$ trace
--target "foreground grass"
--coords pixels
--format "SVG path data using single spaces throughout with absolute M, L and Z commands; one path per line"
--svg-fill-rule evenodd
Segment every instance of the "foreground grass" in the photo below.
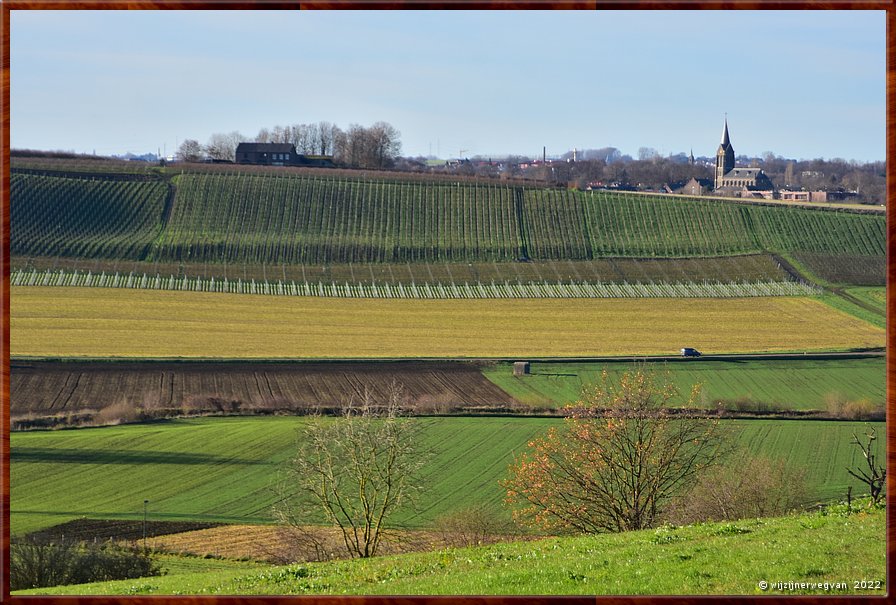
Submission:
M 703 383 L 699 403 L 712 409 L 720 401 L 731 407 L 743 406 L 745 410 L 827 410 L 828 399 L 839 396 L 849 400 L 866 399 L 873 404 L 883 406 L 885 399 L 885 359 L 881 357 L 823 360 L 815 359 L 711 361 L 695 360 L 649 365 L 660 372 L 666 372 L 683 395 L 681 404 L 690 393 L 691 384 Z M 532 362 L 530 375 L 514 376 L 511 363 L 501 363 L 485 367 L 482 374 L 520 402 L 540 406 L 559 407 L 577 400 L 580 396 L 583 385 L 599 381 L 602 371 L 617 376 L 633 367 L 630 362 L 580 363 L 544 363 Z
M 884 330 L 809 298 L 693 299 L 576 299 L 422 300 L 338 299 L 92 288 L 12 287 L 10 311 L 11 356 L 60 357 L 229 358 L 525 357 L 674 354 L 683 346 L 697 346 L 706 353 L 829 350 L 884 346 Z
M 101 428 L 15 433 L 11 434 L 11 530 L 15 536 L 82 517 L 97 519 L 143 519 L 143 499 L 149 499 L 149 520 L 212 521 L 230 523 L 269 523 L 281 464 L 295 453 L 296 434 L 305 420 L 292 417 L 264 417 L 260 418 L 207 418 Z M 498 481 L 506 476 L 508 465 L 533 437 L 563 421 L 551 418 L 446 417 L 420 419 L 420 449 L 434 453 L 423 470 L 426 488 L 418 496 L 415 508 L 393 518 L 394 525 L 410 529 L 428 528 L 439 517 L 480 503 L 496 516 L 508 516 Z M 861 485 L 847 475 L 845 467 L 855 465 L 860 455 L 852 443 L 853 433 L 861 435 L 872 425 L 883 436 L 884 423 L 783 420 L 724 421 L 738 447 L 807 469 L 809 497 L 814 501 L 844 498 L 850 484 L 858 494 Z
M 444 594 L 490 595 L 499 594 L 706 594 L 747 595 L 809 593 L 832 595 L 858 594 L 883 596 L 886 566 L 885 516 L 882 509 L 848 515 L 814 513 L 788 517 L 674 527 L 619 534 L 543 540 L 359 560 L 274 567 L 259 571 L 250 570 L 176 574 L 161 577 L 34 590 L 20 594 L 242 594 L 389 594 L 393 595 Z M 776 589 L 776 582 L 831 583 L 835 588 Z M 879 590 L 856 590 L 854 581 L 881 581 Z M 759 588 L 762 581 L 772 584 L 769 590 Z

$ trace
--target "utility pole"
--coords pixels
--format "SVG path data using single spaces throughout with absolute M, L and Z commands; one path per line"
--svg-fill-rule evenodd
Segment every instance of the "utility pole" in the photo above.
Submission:
M 147 507 L 149 500 L 144 498 L 144 507 L 143 530 L 143 548 L 145 554 L 147 551 Z

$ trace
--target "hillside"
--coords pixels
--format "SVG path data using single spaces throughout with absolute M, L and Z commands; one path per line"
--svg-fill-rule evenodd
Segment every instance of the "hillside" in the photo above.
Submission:
M 367 559 L 305 564 L 260 569 L 248 563 L 244 568 L 215 570 L 203 564 L 198 571 L 179 570 L 165 576 L 27 591 L 17 594 L 244 594 L 248 594 L 529 595 L 759 595 L 776 594 L 802 594 L 883 596 L 886 590 L 885 513 L 880 509 L 846 515 L 840 506 L 825 511 L 794 516 L 654 529 L 621 534 L 549 539 Z M 799 541 L 788 538 L 799 534 Z
M 498 281 L 538 281 L 534 274 L 527 280 L 520 261 L 587 263 L 572 274 L 589 283 L 587 266 L 608 259 L 701 259 L 763 254 L 781 255 L 826 281 L 862 284 L 883 282 L 885 217 L 881 215 L 744 203 L 714 199 L 534 188 L 518 184 L 348 176 L 337 173 L 222 171 L 139 174 L 44 172 L 13 168 L 11 184 L 11 252 L 19 266 L 34 258 L 101 260 L 112 265 L 140 263 L 148 274 L 159 266 L 193 264 L 196 272 L 219 275 L 243 266 L 289 267 L 372 264 L 412 265 L 422 263 L 460 268 L 472 263 L 493 264 Z M 636 281 L 637 272 L 632 268 L 622 279 Z M 685 277 L 698 282 L 701 274 L 688 271 Z M 729 275 L 735 282 L 741 279 L 739 268 Z
M 19 535 L 82 517 L 97 519 L 142 519 L 142 499 L 151 499 L 150 520 L 240 523 L 270 523 L 280 465 L 295 453 L 296 433 L 306 421 L 301 417 L 233 417 L 189 419 L 75 430 L 16 432 L 11 435 L 11 534 Z M 423 470 L 427 488 L 421 492 L 414 508 L 403 510 L 389 521 L 399 528 L 430 528 L 439 517 L 479 503 L 495 515 L 509 516 L 498 481 L 507 475 L 507 466 L 534 436 L 564 421 L 556 418 L 496 417 L 432 417 L 420 419 L 422 449 L 433 454 Z M 844 470 L 855 463 L 856 447 L 851 443 L 853 435 L 872 427 L 883 435 L 884 423 L 814 421 L 810 420 L 724 420 L 724 425 L 732 431 L 732 442 L 755 453 L 806 469 L 810 502 L 844 498 L 850 484 L 857 495 L 862 486 Z

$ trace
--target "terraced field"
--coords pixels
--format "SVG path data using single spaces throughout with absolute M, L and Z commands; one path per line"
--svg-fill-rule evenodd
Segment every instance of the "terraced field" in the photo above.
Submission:
M 50 432 L 22 432 L 11 434 L 11 518 L 13 535 L 33 531 L 84 516 L 105 519 L 142 519 L 143 499 L 149 499 L 150 519 L 238 523 L 270 523 L 269 509 L 276 496 L 271 487 L 276 482 L 278 466 L 294 452 L 296 433 L 303 419 L 276 417 L 181 420 L 152 424 Z M 481 502 L 501 515 L 503 494 L 496 481 L 504 476 L 515 451 L 519 452 L 534 435 L 563 420 L 528 418 L 422 418 L 422 447 L 436 454 L 425 467 L 427 489 L 421 493 L 415 511 L 394 518 L 399 527 L 420 528 L 429 526 L 438 516 Z M 766 453 L 806 467 L 813 499 L 843 498 L 850 480 L 844 468 L 855 462 L 855 447 L 850 444 L 853 432 L 866 431 L 867 423 L 783 420 L 779 421 L 727 421 L 738 441 L 757 454 Z M 881 435 L 884 423 L 871 423 Z

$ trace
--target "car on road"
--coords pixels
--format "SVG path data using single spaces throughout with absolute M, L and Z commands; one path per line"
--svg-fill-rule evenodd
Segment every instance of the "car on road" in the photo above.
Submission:
M 681 351 L 681 356 L 686 357 L 699 357 L 703 354 L 696 349 L 692 348 L 683 348 L 679 351 Z

